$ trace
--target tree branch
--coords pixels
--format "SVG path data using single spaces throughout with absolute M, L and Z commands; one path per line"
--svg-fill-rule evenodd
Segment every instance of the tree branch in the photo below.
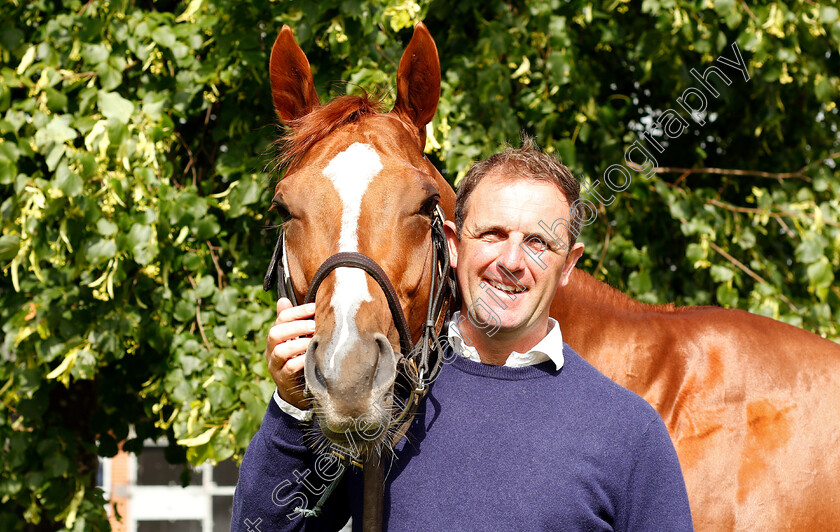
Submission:
M 748 176 L 768 178 L 780 180 L 785 179 L 801 179 L 812 183 L 812 179 L 803 174 L 801 170 L 796 172 L 778 173 L 773 173 L 761 171 L 757 171 L 734 169 L 712 168 L 705 167 L 697 168 L 657 167 L 655 173 L 679 173 L 688 175 L 691 174 L 723 174 Z
M 196 297 L 196 323 L 201 336 L 205 345 L 208 350 L 211 350 L 211 346 L 206 336 L 200 316 L 200 312 L 201 298 Z M 190 274 L 187 278 L 193 289 L 195 290 L 196 284 L 194 280 Z
M 804 216 L 808 218 L 814 219 L 814 215 L 803 212 L 781 211 L 776 212 L 770 211 L 764 209 L 743 207 L 731 205 L 714 199 L 710 199 L 706 203 L 738 213 L 765 214 L 775 218 L 784 217 L 794 218 L 800 216 Z M 836 227 L 840 227 L 840 223 L 824 220 L 821 222 L 829 226 Z
M 840 158 L 840 152 L 835 152 L 821 159 L 811 162 L 795 172 L 773 173 L 761 171 L 744 170 L 736 169 L 711 168 L 707 167 L 695 168 L 659 167 L 655 169 L 655 173 L 680 173 L 684 174 L 678 181 L 680 181 L 690 174 L 728 174 L 768 178 L 780 180 L 787 179 L 800 179 L 808 182 L 812 182 L 811 178 L 805 175 L 804 171 L 813 166 L 818 165 L 827 161 Z
M 206 243 L 210 252 L 211 258 L 214 265 L 217 273 L 218 287 L 220 291 L 224 289 L 224 279 L 225 275 L 220 266 L 217 255 L 215 254 L 213 245 L 207 239 Z
M 710 247 L 748 275 L 759 283 L 770 284 L 763 278 L 748 267 L 711 241 L 710 242 Z M 798 313 L 799 309 L 783 294 L 779 294 L 780 299 L 786 303 L 793 311 Z

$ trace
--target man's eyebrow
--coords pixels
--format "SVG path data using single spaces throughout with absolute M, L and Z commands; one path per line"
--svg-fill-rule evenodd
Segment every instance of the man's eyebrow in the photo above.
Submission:
M 471 228 L 473 233 L 480 234 L 489 231 L 497 231 L 507 233 L 507 228 L 501 224 L 495 223 L 491 223 L 489 224 L 477 224 Z

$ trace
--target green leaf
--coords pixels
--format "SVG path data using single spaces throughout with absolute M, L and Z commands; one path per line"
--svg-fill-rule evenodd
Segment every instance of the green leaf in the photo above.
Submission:
M 719 304 L 724 307 L 731 308 L 737 308 L 738 298 L 739 300 L 737 291 L 732 287 L 727 284 L 722 284 L 717 287 L 716 292 L 716 296 Z
M 686 251 L 686 257 L 693 264 L 703 259 L 707 258 L 707 251 L 700 245 L 696 243 L 692 243 L 687 246 Z
M 733 278 L 734 274 L 733 270 L 725 266 L 713 265 L 711 268 L 711 275 L 713 280 L 717 283 L 725 283 L 729 281 Z
M 237 444 L 242 448 L 246 448 L 253 435 L 256 428 L 252 418 L 249 415 L 247 409 L 241 409 L 234 412 L 230 417 L 230 421 L 231 431 Z
M 195 253 L 189 253 L 184 256 L 182 264 L 187 270 L 192 271 L 197 271 L 203 264 L 203 258 L 199 255 Z
M 635 294 L 640 295 L 651 291 L 652 285 L 649 272 L 645 271 L 635 271 L 630 274 L 628 281 L 628 288 Z
M 820 9 L 820 21 L 824 24 L 830 24 L 834 22 L 838 19 L 838 8 L 831 6 L 822 6 Z
M 197 370 L 202 367 L 202 362 L 200 358 L 193 356 L 188 355 L 184 355 L 179 357 L 180 366 L 185 376 L 189 376 Z
M 67 197 L 74 198 L 81 194 L 83 187 L 83 182 L 80 176 L 71 170 L 70 169 L 66 162 L 59 165 L 54 182 L 55 186 L 64 193 Z
M 223 291 L 219 292 L 216 301 L 216 310 L 222 314 L 227 315 L 233 312 L 237 309 L 239 293 L 234 287 L 226 287 Z
M 199 435 L 194 437 L 181 439 L 177 440 L 177 443 L 186 447 L 196 447 L 208 443 L 213 435 L 216 431 L 218 427 L 212 427 Z
M 134 104 L 117 93 L 101 91 L 98 94 L 98 105 L 104 117 L 116 120 L 122 123 L 127 123 L 130 119 L 134 111 Z
M 0 239 L 0 260 L 5 261 L 11 261 L 17 254 L 20 247 L 20 237 L 16 235 L 3 235 Z
M 175 43 L 177 42 L 174 34 L 169 26 L 160 26 L 152 32 L 151 36 L 154 41 L 160 45 L 167 48 L 172 48 Z
M 227 317 L 226 323 L 229 330 L 234 336 L 243 337 L 247 334 L 250 324 L 250 317 L 245 311 L 237 311 Z
M 801 243 L 796 247 L 795 254 L 797 261 L 804 264 L 811 264 L 823 257 L 827 243 L 823 237 L 813 232 L 809 232 L 804 235 Z
M 68 103 L 68 99 L 66 95 L 48 86 L 45 90 L 47 98 L 47 105 L 50 110 L 54 112 L 58 112 L 66 109 Z
M 70 374 L 76 379 L 91 379 L 94 377 L 96 370 L 96 359 L 93 353 L 89 350 L 85 349 L 80 349 L 77 354 L 75 363 L 72 368 Z
M 226 408 L 233 405 L 235 398 L 233 393 L 230 388 L 217 383 L 213 383 L 208 387 L 207 392 L 208 398 L 213 409 L 217 410 Z
M 202 298 L 206 298 L 212 295 L 216 290 L 215 280 L 211 276 L 207 275 L 202 277 L 197 284 L 195 290 L 198 297 Z
M 174 317 L 179 321 L 183 322 L 187 322 L 191 321 L 195 318 L 196 314 L 196 309 L 195 304 L 184 300 L 180 300 L 175 306 Z
M 147 225 L 136 223 L 132 225 L 127 237 L 127 243 L 130 248 L 135 248 L 147 245 L 152 237 L 153 232 L 153 228 Z
M 70 127 L 71 116 L 67 115 L 55 116 L 47 123 L 46 127 L 38 129 L 35 135 L 35 142 L 38 146 L 43 148 L 52 143 L 63 143 L 75 139 L 77 135 L 76 130 Z
M 100 218 L 96 224 L 97 231 L 103 236 L 110 236 L 114 234 L 118 230 L 118 226 L 110 221 L 104 218 Z
M 13 497 L 20 491 L 23 486 L 22 482 L 17 478 L 2 478 L 0 481 L 0 496 L 7 497 Z
M 830 287 L 834 279 L 834 274 L 831 263 L 824 257 L 820 257 L 818 261 L 807 267 L 807 274 L 813 288 Z
M 94 240 L 86 247 L 86 259 L 90 262 L 92 267 L 96 267 L 103 262 L 108 260 L 114 257 L 116 252 L 116 243 L 113 241 L 99 238 Z
M 197 239 L 202 240 L 208 239 L 216 235 L 220 231 L 220 226 L 214 215 L 209 215 L 195 222 L 193 226 L 193 231 Z
M 83 46 L 82 52 L 82 56 L 86 63 L 94 65 L 107 61 L 109 55 L 109 51 L 105 44 L 88 44 Z

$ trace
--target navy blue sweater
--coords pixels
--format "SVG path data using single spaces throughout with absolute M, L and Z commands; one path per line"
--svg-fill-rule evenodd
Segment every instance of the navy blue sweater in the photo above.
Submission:
M 643 399 L 606 378 L 565 344 L 563 368 L 557 372 L 552 361 L 521 368 L 487 365 L 458 357 L 440 373 L 406 437 L 398 446 L 386 482 L 385 520 L 387 530 L 483 530 L 608 530 L 669 531 L 693 530 L 687 496 L 677 456 L 661 418 Z M 321 518 L 302 518 L 291 511 L 302 503 L 311 508 L 340 465 L 306 448 L 301 423 L 281 411 L 271 400 L 261 428 L 252 441 L 243 460 L 234 501 L 231 531 L 338 530 L 352 512 L 358 525 L 361 476 L 353 467 L 330 499 Z

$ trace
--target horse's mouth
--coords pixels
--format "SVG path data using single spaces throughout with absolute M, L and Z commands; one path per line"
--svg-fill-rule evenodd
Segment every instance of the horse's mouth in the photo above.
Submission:
M 352 455 L 377 447 L 385 440 L 388 433 L 388 425 L 383 423 L 369 423 L 362 427 L 359 426 L 358 419 L 353 424 L 353 426 L 342 430 L 333 430 L 324 419 L 316 415 L 318 428 L 327 440 L 340 450 L 344 450 Z M 362 417 L 367 417 L 370 415 L 364 413 Z

